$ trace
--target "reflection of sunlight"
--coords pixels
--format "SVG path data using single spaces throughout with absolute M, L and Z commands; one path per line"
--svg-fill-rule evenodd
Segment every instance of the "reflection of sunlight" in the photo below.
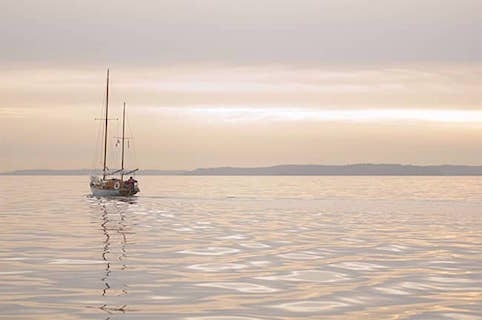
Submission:
M 394 122 L 398 121 L 413 122 L 468 123 L 482 123 L 482 110 L 424 109 L 329 109 L 274 107 L 207 107 L 200 106 L 196 107 L 172 108 L 163 108 L 157 109 L 161 112 L 165 111 L 188 117 L 193 117 L 200 120 L 231 121 L 295 121 L 350 122 Z

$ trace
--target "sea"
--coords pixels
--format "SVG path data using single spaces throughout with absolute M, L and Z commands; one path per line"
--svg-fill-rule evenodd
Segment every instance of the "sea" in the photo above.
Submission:
M 97 198 L 91 196 L 86 176 L 2 176 L 0 199 L 0 319 L 174 319 L 209 320 L 300 319 L 482 319 L 482 177 L 423 177 L 213 176 L 138 176 L 141 192 L 132 198 Z

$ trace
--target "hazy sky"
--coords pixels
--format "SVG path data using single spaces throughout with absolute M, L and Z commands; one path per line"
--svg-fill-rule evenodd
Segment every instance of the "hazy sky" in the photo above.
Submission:
M 301 1 L 273 0 L 137 1 L 1 0 L 0 5 L 0 171 L 29 168 L 86 168 L 96 162 L 96 141 L 100 122 L 93 119 L 100 116 L 105 94 L 105 69 L 110 66 L 112 83 L 111 108 L 113 117 L 119 117 L 123 100 L 128 102 L 129 126 L 133 134 L 136 159 L 130 154 L 129 163 L 144 168 L 175 169 L 228 165 L 251 166 L 291 163 L 340 164 L 362 162 L 482 164 L 482 1 L 454 0 L 371 0 Z M 112 123 L 111 136 L 118 135 L 120 125 Z M 116 167 L 117 155 L 113 153 L 110 167 Z

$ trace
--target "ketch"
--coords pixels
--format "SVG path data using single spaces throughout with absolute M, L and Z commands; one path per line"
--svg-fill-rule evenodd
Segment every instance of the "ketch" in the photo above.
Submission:
M 103 166 L 102 175 L 91 175 L 89 185 L 93 196 L 132 196 L 136 194 L 140 191 L 138 181 L 134 179 L 131 175 L 138 171 L 138 169 L 128 170 L 125 169 L 125 141 L 129 139 L 125 137 L 125 127 L 126 103 L 123 104 L 122 125 L 122 137 L 118 138 L 121 145 L 121 166 L 119 170 L 110 171 L 107 166 L 108 148 L 108 133 L 109 113 L 109 68 L 107 72 L 106 100 L 105 105 L 105 118 L 100 120 L 105 120 L 103 129 L 104 133 L 103 160 Z M 131 177 L 129 179 L 125 180 L 126 175 Z

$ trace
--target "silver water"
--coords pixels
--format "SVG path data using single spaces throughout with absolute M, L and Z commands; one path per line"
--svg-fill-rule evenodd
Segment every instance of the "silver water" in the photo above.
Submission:
M 482 313 L 482 177 L 140 177 L 143 192 L 131 199 L 103 199 L 89 196 L 88 177 L 3 177 L 0 207 L 0 319 L 7 319 L 283 319 L 481 319 Z

